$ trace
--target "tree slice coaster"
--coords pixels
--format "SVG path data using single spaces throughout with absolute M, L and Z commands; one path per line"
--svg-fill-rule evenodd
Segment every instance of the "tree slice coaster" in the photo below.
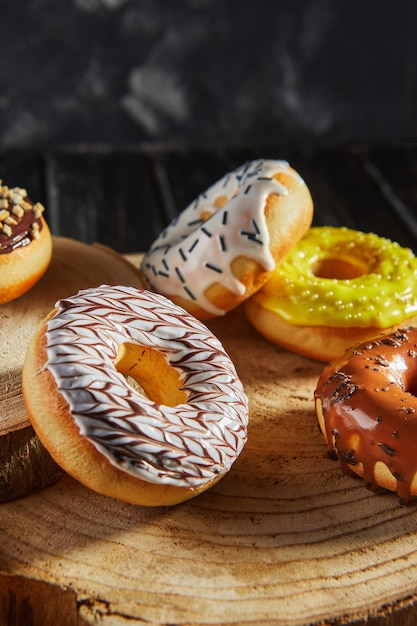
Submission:
M 339 464 L 329 459 L 315 416 L 313 394 L 323 364 L 298 356 L 267 342 L 251 328 L 241 307 L 222 318 L 211 320 L 210 325 L 232 358 L 248 394 L 250 406 L 248 442 L 230 472 L 210 490 L 178 506 L 149 508 L 129 505 L 91 491 L 66 475 L 50 486 L 1 505 L 0 530 L 0 590 L 0 624 L 9 622 L 2 616 L 17 606 L 31 608 L 32 624 L 61 624 L 64 615 L 70 624 L 104 626 L 187 624 L 191 626 L 261 626 L 351 625 L 360 626 L 411 626 L 417 624 L 417 518 L 415 506 L 402 506 L 394 493 L 375 494 L 367 489 L 364 481 L 343 475 Z M 45 604 L 55 608 L 55 620 L 45 621 Z M 69 594 L 61 612 L 56 609 L 62 595 Z
M 53 308 L 58 299 L 72 295 L 81 289 L 92 287 L 105 283 L 143 287 L 144 283 L 139 271 L 126 259 L 111 249 L 98 244 L 89 245 L 67 238 L 55 237 L 53 257 L 49 269 L 40 281 L 28 292 L 19 299 L 0 306 L 0 334 L 1 340 L 0 363 L 0 502 L 23 495 L 35 488 L 43 487 L 55 481 L 62 473 L 38 439 L 29 421 L 21 391 L 21 372 L 28 343 L 34 331 Z

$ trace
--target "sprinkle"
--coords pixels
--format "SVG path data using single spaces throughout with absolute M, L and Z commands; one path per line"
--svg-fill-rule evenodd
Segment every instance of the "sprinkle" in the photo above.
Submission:
M 190 247 L 188 251 L 190 253 L 192 252 L 198 243 L 199 241 L 199 239 L 197 238 Z
M 231 176 L 229 171 L 229 173 L 224 177 L 223 187 L 227 187 L 229 181 Z
M 355 456 L 355 450 L 353 449 L 348 450 L 348 451 L 341 453 L 341 458 L 346 464 L 351 465 L 357 465 L 358 462 Z
M 240 231 L 240 234 L 246 237 L 247 237 L 248 240 L 258 244 L 263 245 L 263 243 L 261 240 L 257 239 L 257 234 L 252 233 L 247 231 Z
M 192 300 L 196 300 L 195 296 L 194 295 L 191 291 L 186 285 L 184 288 L 184 289 L 189 296 Z
M 388 456 L 396 456 L 398 455 L 398 451 L 385 444 L 380 442 L 378 445 Z
M 223 270 L 220 268 L 210 263 L 206 263 L 205 265 L 207 268 L 212 270 L 218 273 L 223 273 Z
M 179 267 L 177 265 L 175 268 L 175 271 L 178 277 L 182 283 L 185 283 L 185 280 Z
M 206 229 L 204 228 L 206 227 L 202 227 L 201 230 L 206 236 L 210 238 L 212 237 L 212 233 L 211 233 Z

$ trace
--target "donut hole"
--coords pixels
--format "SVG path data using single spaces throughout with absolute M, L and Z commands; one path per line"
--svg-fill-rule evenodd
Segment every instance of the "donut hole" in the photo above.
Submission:
M 336 258 L 323 258 L 316 262 L 312 267 L 312 271 L 315 276 L 319 278 L 330 279 L 347 280 L 357 278 L 366 274 L 366 269 L 350 261 Z
M 117 356 L 114 363 L 117 371 L 124 375 L 127 381 L 135 390 L 154 402 L 158 404 L 174 407 L 187 401 L 188 395 L 181 387 L 182 379 L 178 371 L 169 364 L 163 353 L 151 347 L 126 342 L 119 346 Z

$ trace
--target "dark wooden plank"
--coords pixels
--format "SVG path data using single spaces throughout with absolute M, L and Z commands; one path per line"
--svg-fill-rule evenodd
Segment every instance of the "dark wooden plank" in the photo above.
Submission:
M 51 227 L 54 234 L 71 237 L 87 243 L 99 242 L 109 246 L 122 253 L 146 250 L 165 224 L 154 191 L 150 174 L 151 165 L 148 158 L 142 152 L 132 151 L 113 151 L 89 150 L 87 151 L 62 151 L 51 153 L 47 163 L 48 204 L 51 208 Z
M 369 177 L 373 182 L 379 193 L 390 206 L 392 218 L 408 233 L 410 247 L 417 251 L 417 144 L 386 147 L 377 147 L 366 150 L 362 148 L 358 151 L 362 160 L 364 169 Z
M 241 162 L 236 162 L 227 150 L 223 148 L 213 149 L 182 149 L 158 153 L 156 159 L 160 173 L 161 193 L 164 199 L 165 213 L 168 221 L 180 212 L 201 193 L 231 170 L 238 166 Z
M 369 148 L 360 146 L 354 148 L 297 150 L 284 152 L 274 145 L 262 146 L 223 147 L 142 151 L 134 148 L 120 150 L 115 147 L 59 150 L 45 154 L 32 151 L 4 151 L 0 153 L 0 177 L 11 186 L 25 186 L 33 199 L 42 201 L 47 209 L 47 218 L 53 234 L 67 236 L 89 243 L 98 241 L 123 252 L 146 250 L 162 229 L 199 194 L 229 171 L 248 160 L 256 158 L 283 158 L 288 160 L 305 179 L 311 191 L 315 206 L 314 225 L 344 226 L 377 233 L 417 250 L 417 160 L 417 146 L 405 146 Z
M 318 225 L 344 226 L 366 232 L 372 232 L 396 241 L 402 245 L 417 250 L 417 236 L 410 227 L 410 220 L 399 218 L 398 201 L 394 194 L 385 193 L 384 189 L 389 183 L 389 176 L 393 175 L 394 167 L 386 167 L 380 171 L 378 181 L 373 174 L 375 170 L 374 162 L 375 154 L 363 148 L 347 147 L 337 148 L 322 148 L 289 152 L 282 157 L 272 148 L 263 150 L 263 157 L 284 158 L 302 175 L 309 187 L 314 201 L 315 209 L 313 224 Z M 402 167 L 398 164 L 403 174 L 402 187 L 402 198 L 407 207 L 406 211 L 408 216 L 412 210 L 413 194 L 417 193 L 413 181 L 415 177 L 412 166 L 417 167 L 417 163 L 408 163 L 408 167 Z M 390 148 L 385 148 L 386 153 L 390 153 Z M 392 154 L 390 162 L 396 158 Z
M 5 185 L 12 187 L 16 186 L 26 188 L 30 197 L 34 201 L 39 201 L 46 205 L 45 170 L 45 160 L 43 154 L 35 151 L 17 150 L 4 150 L 0 152 L 0 177 Z

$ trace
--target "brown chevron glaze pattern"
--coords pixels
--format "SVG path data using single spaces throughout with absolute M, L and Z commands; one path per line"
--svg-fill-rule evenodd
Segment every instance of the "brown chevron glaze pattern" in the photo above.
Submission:
M 200 322 L 163 296 L 135 288 L 104 285 L 98 288 L 85 290 L 57 303 L 57 313 L 49 320 L 46 334 L 47 346 L 47 368 L 52 374 L 60 392 L 68 402 L 75 421 L 81 433 L 116 466 L 145 480 L 188 487 L 201 485 L 228 471 L 247 441 L 248 402 L 234 366 L 218 339 Z M 183 390 L 188 394 L 187 402 L 173 407 L 156 404 L 134 389 L 114 365 L 119 346 L 127 342 L 153 347 L 164 354 L 169 364 L 181 373 Z

